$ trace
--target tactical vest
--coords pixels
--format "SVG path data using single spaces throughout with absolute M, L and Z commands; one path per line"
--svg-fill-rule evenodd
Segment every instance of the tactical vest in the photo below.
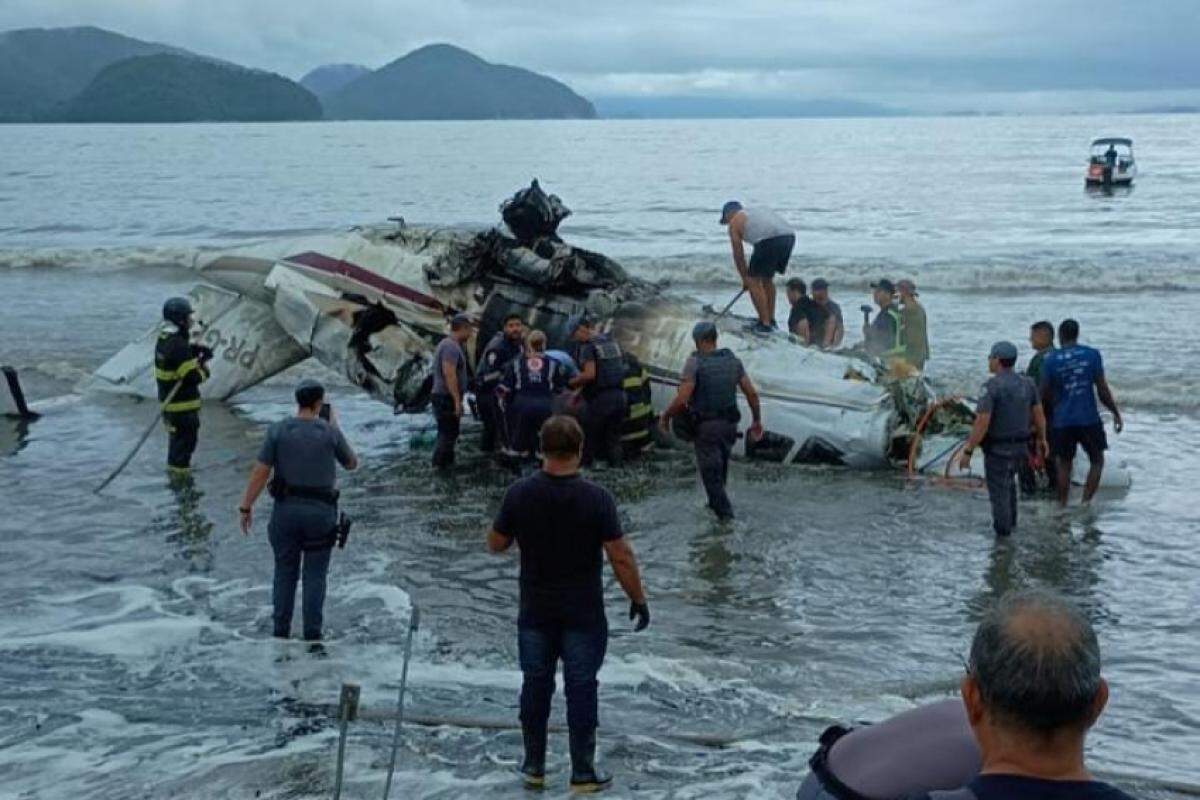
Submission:
M 193 352 L 186 333 L 170 325 L 160 332 L 155 348 L 155 374 L 159 403 L 166 403 L 161 410 L 165 413 L 179 413 L 197 411 L 201 406 L 199 384 L 208 377 L 208 373 L 200 364 Z M 170 402 L 165 402 L 170 397 Z
M 736 420 L 739 414 L 736 401 L 736 394 L 740 376 L 740 363 L 730 350 L 724 348 L 707 354 L 698 351 L 694 353 L 697 363 L 695 386 L 690 403 L 692 411 L 702 420 L 718 418 Z
M 521 348 L 519 344 L 509 342 L 502 331 L 498 331 L 486 346 L 480 358 L 477 370 L 476 388 L 485 391 L 494 390 L 499 384 L 503 377 L 505 369 L 512 361 L 520 356 Z
M 597 391 L 617 388 L 621 388 L 625 374 L 625 367 L 620 347 L 606 336 L 599 336 L 591 340 L 595 348 L 596 358 L 596 379 L 594 384 Z
M 870 345 L 867 349 L 881 357 L 903 356 L 906 351 L 904 343 L 904 328 L 902 318 L 898 310 L 893 304 L 878 313 L 870 328 Z M 890 326 L 885 320 L 889 318 L 893 321 Z
M 553 386 L 558 367 L 557 362 L 542 353 L 521 359 L 516 362 L 514 390 L 518 396 L 528 396 L 550 398 L 553 393 Z

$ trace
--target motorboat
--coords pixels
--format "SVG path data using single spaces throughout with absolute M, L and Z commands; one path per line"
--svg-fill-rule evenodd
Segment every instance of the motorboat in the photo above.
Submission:
M 1090 186 L 1131 186 L 1136 175 L 1137 169 L 1133 153 L 1133 144 L 1131 139 L 1122 137 L 1102 137 L 1094 140 L 1091 145 L 1089 159 L 1084 182 Z

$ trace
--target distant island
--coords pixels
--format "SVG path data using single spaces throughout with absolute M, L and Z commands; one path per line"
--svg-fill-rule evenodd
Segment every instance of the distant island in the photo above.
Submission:
M 0 122 L 150 122 L 315 120 L 319 119 L 438 120 L 595 118 L 593 104 L 557 80 L 517 67 L 493 64 L 447 43 L 424 46 L 376 70 L 353 64 L 326 65 L 312 70 L 298 83 L 272 73 L 246 68 L 164 44 L 142 41 L 92 26 L 54 29 L 23 29 L 0 33 Z
M 316 68 L 307 73 L 300 79 L 299 83 L 323 101 L 326 97 L 339 91 L 353 81 L 372 72 L 370 68 L 356 64 L 328 64 Z
M 105 67 L 82 92 L 50 116 L 53 121 L 129 123 L 218 121 L 260 122 L 322 119 L 322 108 L 315 95 L 294 82 L 275 74 L 185 55 L 164 53 L 125 59 Z
M 375 71 L 359 77 L 324 99 L 326 117 L 340 119 L 439 120 L 594 118 L 597 114 L 591 103 L 560 82 L 524 69 L 490 63 L 460 48 L 444 44 L 423 47 Z

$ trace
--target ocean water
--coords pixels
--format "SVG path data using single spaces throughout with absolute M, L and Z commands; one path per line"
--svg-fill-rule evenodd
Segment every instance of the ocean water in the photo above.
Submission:
M 1134 488 L 1064 515 L 1042 502 L 1023 503 L 1021 532 L 1010 543 L 994 543 L 980 493 L 908 484 L 895 474 L 737 464 L 731 486 L 740 519 L 727 529 L 708 519 L 687 453 L 661 452 L 621 473 L 595 473 L 616 495 L 644 572 L 654 618 L 648 632 L 631 633 L 619 589 L 608 579 L 612 640 L 601 682 L 601 749 L 622 797 L 791 797 L 821 729 L 834 720 L 871 720 L 954 691 L 971 630 L 989 601 L 1012 586 L 1049 585 L 1079 600 L 1098 627 L 1113 701 L 1089 741 L 1092 766 L 1146 797 L 1184 796 L 1200 783 L 1199 513 L 1189 499 L 1200 463 L 1200 356 L 1191 344 L 1200 285 L 1200 116 L 862 120 L 122 126 L 0 126 L 0 362 L 18 367 L 31 397 L 48 401 L 43 418 L 26 426 L 0 420 L 0 714 L 0 794 L 21 797 L 329 797 L 338 735 L 330 713 L 343 680 L 362 684 L 364 718 L 349 729 L 346 797 L 381 794 L 407 616 L 414 601 L 423 610 L 408 687 L 413 723 L 402 731 L 396 797 L 523 796 L 510 771 L 521 753 L 516 721 L 515 559 L 484 554 L 482 538 L 507 482 L 464 437 L 460 474 L 436 481 L 427 467 L 428 418 L 397 416 L 341 384 L 332 396 L 365 465 L 343 483 L 346 506 L 357 519 L 350 546 L 333 558 L 324 656 L 269 640 L 271 558 L 261 519 L 252 538 L 238 535 L 234 509 L 265 425 L 288 412 L 294 370 L 204 413 L 194 492 L 171 493 L 160 470 L 166 444 L 158 434 L 104 496 L 90 492 L 154 417 L 148 404 L 71 395 L 77 382 L 155 320 L 163 297 L 190 287 L 193 253 L 399 215 L 416 224 L 490 226 L 502 199 L 535 176 L 575 211 L 560 231 L 569 241 L 613 255 L 634 272 L 718 303 L 736 292 L 717 209 L 730 197 L 774 206 L 799 228 L 792 274 L 829 279 L 851 322 L 873 276 L 915 277 L 930 315 L 933 378 L 947 390 L 972 392 L 985 377 L 987 346 L 1000 337 L 1022 342 L 1030 321 L 1076 316 L 1086 341 L 1099 347 L 1128 424 L 1112 454 L 1132 470 Z M 1087 145 L 1097 135 L 1132 135 L 1141 173 L 1131 193 L 1086 193 L 1081 182 Z M 554 795 L 566 790 L 565 740 L 551 737 Z

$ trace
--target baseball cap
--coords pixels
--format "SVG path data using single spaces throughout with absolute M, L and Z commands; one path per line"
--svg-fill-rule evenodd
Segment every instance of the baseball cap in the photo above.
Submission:
M 989 354 L 989 358 L 995 358 L 1007 360 L 1011 359 L 1014 360 L 1018 357 L 1018 352 L 1016 347 L 1012 342 L 1006 341 L 998 341 L 993 345 Z
M 897 284 L 897 288 L 907 290 L 914 295 L 919 295 L 914 282 L 909 279 L 902 279 Z
M 715 339 L 717 334 L 717 329 L 714 323 L 708 320 L 702 320 L 694 325 L 692 332 L 692 336 L 693 340 L 698 342 L 704 340 L 711 339 Z
M 799 291 L 803 291 L 807 288 L 805 282 L 800 277 L 791 277 L 786 283 L 786 289 L 795 289 Z
M 450 319 L 450 325 L 452 329 L 459 329 L 465 326 L 470 326 L 474 324 L 474 320 L 469 314 L 463 313 L 457 313 Z
M 828 289 L 829 285 L 828 281 L 823 278 L 819 278 L 814 280 L 811 286 L 812 290 L 817 290 Z
M 879 289 L 887 291 L 891 293 L 895 293 L 896 289 L 895 285 L 889 279 L 883 278 L 869 285 L 871 289 Z
M 720 220 L 720 224 L 727 224 L 730 218 L 739 211 L 743 209 L 743 207 L 741 203 L 735 200 L 732 200 L 727 202 L 723 205 Z

